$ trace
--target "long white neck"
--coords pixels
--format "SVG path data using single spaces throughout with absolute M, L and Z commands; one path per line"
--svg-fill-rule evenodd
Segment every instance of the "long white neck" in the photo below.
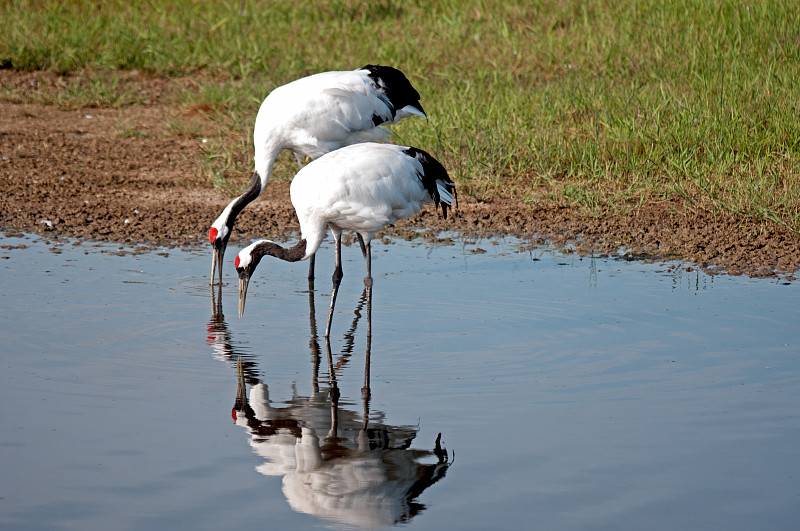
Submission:
M 255 143 L 255 152 L 254 156 L 255 170 L 258 174 L 260 178 L 260 183 L 261 191 L 263 191 L 271 175 L 274 165 L 275 160 L 282 150 L 283 146 L 268 139 L 259 139 L 257 135 Z
M 256 142 L 255 157 L 255 169 L 248 187 L 243 194 L 232 200 L 225 208 L 212 225 L 212 229 L 216 229 L 221 242 L 226 242 L 232 230 L 236 219 L 242 210 L 259 196 L 264 189 L 271 175 L 275 160 L 282 149 L 277 143 Z

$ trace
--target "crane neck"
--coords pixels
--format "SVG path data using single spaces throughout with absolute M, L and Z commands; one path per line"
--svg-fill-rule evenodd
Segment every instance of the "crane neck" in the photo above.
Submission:
M 298 243 L 291 247 L 286 248 L 270 240 L 263 240 L 258 242 L 253 246 L 252 254 L 257 263 L 264 255 L 270 255 L 285 261 L 294 262 L 306 259 L 308 256 L 306 253 L 306 239 L 301 239 Z
M 223 253 L 236 219 L 242 210 L 259 196 L 264 189 L 271 175 L 275 159 L 282 149 L 274 143 L 261 144 L 262 148 L 255 150 L 255 170 L 245 192 L 231 201 L 212 225 L 212 230 L 216 230 Z
M 255 167 L 255 171 L 258 175 L 260 180 L 260 188 L 259 193 L 264 189 L 270 177 L 273 170 L 275 160 L 282 150 L 284 146 L 269 140 L 265 140 L 261 142 L 255 141 L 255 148 L 254 159 Z
M 255 150 L 255 169 L 250 182 L 246 191 L 232 202 L 229 206 L 230 210 L 229 221 L 231 229 L 236 218 L 241 211 L 245 207 L 262 193 L 271 175 L 274 165 L 275 160 L 282 149 L 278 143 L 270 142 Z

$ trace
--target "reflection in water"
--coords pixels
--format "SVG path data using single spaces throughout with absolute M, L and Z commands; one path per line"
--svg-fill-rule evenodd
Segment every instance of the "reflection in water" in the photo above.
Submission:
M 309 345 L 312 356 L 312 395 L 306 396 L 294 395 L 280 407 L 273 407 L 267 384 L 258 377 L 257 365 L 252 356 L 241 354 L 231 346 L 231 339 L 221 311 L 221 302 L 216 304 L 212 290 L 212 319 L 208 327 L 210 344 L 218 356 L 237 363 L 237 394 L 232 414 L 235 422 L 249 431 L 253 450 L 266 460 L 255 469 L 267 476 L 283 476 L 282 490 L 293 510 L 340 523 L 361 527 L 377 527 L 407 522 L 426 507 L 415 500 L 424 490 L 444 477 L 450 464 L 447 452 L 441 447 L 439 434 L 431 450 L 411 449 L 418 430 L 416 426 L 392 426 L 378 420 L 370 420 L 371 288 L 366 286 L 356 309 L 352 325 L 346 334 L 343 352 L 334 359 L 329 340 L 324 339 L 329 371 L 327 381 L 320 385 L 319 373 L 321 350 L 317 334 L 313 287 L 309 292 L 309 304 L 311 335 Z M 367 328 L 364 385 L 361 391 L 361 412 L 340 407 L 337 377 L 346 367 L 353 351 L 356 329 L 366 304 Z M 382 419 L 386 416 L 379 412 L 372 417 Z
M 212 349 L 215 359 L 222 361 L 235 363 L 237 359 L 242 359 L 245 374 L 250 376 L 257 382 L 257 366 L 253 354 L 249 352 L 249 348 L 238 344 L 234 351 L 232 338 L 226 324 L 222 308 L 222 298 L 221 285 L 210 286 L 211 293 L 212 315 L 207 327 L 207 335 L 206 342 Z

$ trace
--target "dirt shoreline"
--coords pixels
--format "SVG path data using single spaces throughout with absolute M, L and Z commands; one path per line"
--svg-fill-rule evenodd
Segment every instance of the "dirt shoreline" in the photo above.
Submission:
M 0 230 L 55 234 L 130 244 L 201 245 L 211 223 L 232 197 L 217 190 L 200 174 L 196 160 L 201 151 L 202 139 L 167 134 L 163 125 L 174 110 L 160 102 L 119 109 L 87 109 L 68 111 L 45 105 L 0 100 L 0 180 L 3 190 L 0 200 Z M 529 205 L 514 198 L 493 197 L 482 203 L 461 193 L 457 213 L 444 222 L 430 209 L 385 231 L 389 236 L 408 237 L 412 230 L 424 229 L 422 235 L 432 235 L 441 230 L 461 231 L 470 237 L 510 234 L 540 245 L 549 242 L 558 247 L 570 243 L 578 253 L 617 254 L 621 248 L 628 256 L 683 260 L 711 272 L 757 276 L 778 276 L 792 281 L 800 266 L 800 236 L 780 226 L 740 219 L 723 212 L 689 211 L 679 203 L 650 203 L 627 215 L 611 215 L 595 218 L 562 204 Z M 240 242 L 263 236 L 290 236 L 298 227 L 289 199 L 287 176 L 273 178 L 264 193 L 237 220 L 235 239 Z M 250 175 L 242 174 L 239 184 L 244 186 Z M 137 134 L 121 134 L 122 125 Z

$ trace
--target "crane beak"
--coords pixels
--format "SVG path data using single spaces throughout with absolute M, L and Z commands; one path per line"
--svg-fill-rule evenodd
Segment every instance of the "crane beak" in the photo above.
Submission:
M 212 253 L 212 265 L 210 279 L 210 283 L 213 287 L 215 277 L 217 262 L 217 256 L 216 249 L 214 249 Z
M 224 247 L 219 249 L 216 245 L 213 247 L 212 260 L 212 264 L 210 281 L 211 285 L 214 285 L 215 279 L 215 274 L 218 269 L 219 273 L 219 284 L 222 285 L 222 267 L 224 252 Z
M 239 318 L 243 317 L 245 306 L 246 295 L 248 287 L 249 279 L 241 277 L 239 279 L 239 303 L 238 308 Z

